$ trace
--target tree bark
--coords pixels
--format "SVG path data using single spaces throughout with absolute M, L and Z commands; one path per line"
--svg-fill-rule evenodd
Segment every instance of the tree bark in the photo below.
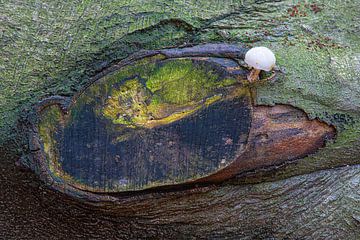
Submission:
M 7 150 L 2 148 L 1 174 L 2 192 L 0 199 L 1 213 L 1 239 L 111 239 L 146 238 L 167 239 L 171 238 L 180 239 L 198 238 L 203 239 L 213 238 L 220 239 L 357 239 L 360 233 L 359 190 L 359 179 L 360 171 L 358 166 L 346 167 L 321 171 L 278 181 L 258 184 L 212 186 L 197 192 L 175 193 L 170 195 L 154 194 L 147 199 L 140 200 L 135 204 L 122 203 L 117 206 L 105 207 L 89 206 L 57 192 L 53 192 L 43 185 L 33 173 L 13 166 L 14 157 Z
M 113 239 L 143 238 L 178 239 L 198 238 L 233 239 L 358 239 L 360 234 L 360 78 L 359 1 L 314 1 L 295 4 L 291 1 L 171 1 L 155 0 L 151 1 L 104 1 L 100 3 L 85 1 L 65 3 L 56 1 L 41 3 L 37 1 L 0 1 L 0 30 L 2 54 L 0 62 L 0 179 L 1 183 L 0 206 L 0 239 Z M 13 164 L 30 151 L 28 140 L 16 123 L 31 107 L 45 97 L 55 95 L 72 96 L 89 84 L 90 78 L 122 61 L 135 52 L 197 44 L 210 42 L 224 42 L 240 44 L 248 47 L 263 45 L 273 49 L 277 57 L 281 77 L 275 81 L 257 85 L 255 102 L 260 105 L 288 104 L 303 110 L 313 119 L 317 118 L 335 127 L 337 132 L 335 140 L 310 156 L 267 168 L 244 173 L 225 183 L 181 191 L 157 193 L 153 192 L 141 197 L 135 195 L 128 201 L 98 204 L 80 201 L 48 188 L 35 174 Z M 32 164 L 23 158 L 22 163 Z

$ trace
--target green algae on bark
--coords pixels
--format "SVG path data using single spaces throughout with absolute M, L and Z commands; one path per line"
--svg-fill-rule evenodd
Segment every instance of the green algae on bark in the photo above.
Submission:
M 265 178 L 251 179 L 257 182 L 279 178 L 285 178 L 295 175 L 348 164 L 359 164 L 360 134 L 360 67 L 359 63 L 360 49 L 360 31 L 358 27 L 359 17 L 359 1 L 326 1 L 296 2 L 287 6 L 290 12 L 281 10 L 273 18 L 265 15 L 255 16 L 249 12 L 249 16 L 240 19 L 237 15 L 232 15 L 222 20 L 213 22 L 209 31 L 216 31 L 227 40 L 247 42 L 257 46 L 268 46 L 276 52 L 278 66 L 282 69 L 283 73 L 275 82 L 269 82 L 256 86 L 256 102 L 263 105 L 288 104 L 302 109 L 309 114 L 310 118 L 316 118 L 336 126 L 338 138 L 317 153 L 295 162 L 286 164 Z M 291 16 L 295 6 L 302 14 Z M 313 12 L 311 5 L 320 6 L 320 11 Z M 258 21 L 261 19 L 267 19 L 267 21 Z M 250 180 L 245 178 L 241 182 Z

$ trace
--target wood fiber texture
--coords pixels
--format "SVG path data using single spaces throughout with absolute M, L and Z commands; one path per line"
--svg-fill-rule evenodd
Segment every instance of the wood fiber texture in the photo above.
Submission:
M 360 226 L 359 170 L 357 166 L 337 168 L 268 183 L 244 185 L 228 185 L 204 189 L 200 191 L 174 194 L 165 196 L 162 194 L 149 196 L 148 200 L 139 200 L 137 204 L 122 203 L 116 207 L 95 207 L 78 202 L 61 194 L 50 190 L 39 182 L 37 177 L 31 172 L 13 166 L 14 157 L 10 155 L 2 148 L 1 153 L 5 160 L 1 161 L 0 175 L 2 185 L 0 199 L 1 214 L 0 219 L 0 239 L 127 239 L 131 238 L 182 239 L 196 238 L 205 239 L 323 239 L 358 239 Z
M 100 78 L 95 80 L 90 86 L 68 101 L 69 105 L 62 105 L 67 99 L 55 96 L 44 100 L 35 107 L 35 117 L 28 117 L 29 136 L 31 144 L 28 165 L 51 187 L 74 196 L 89 197 L 90 201 L 97 199 L 96 193 L 112 193 L 159 188 L 165 186 L 172 191 L 172 185 L 209 184 L 220 183 L 248 171 L 256 171 L 260 168 L 266 168 L 303 158 L 314 153 L 335 137 L 335 128 L 321 121 L 309 119 L 305 112 L 288 105 L 257 106 L 245 79 L 249 71 L 229 57 L 241 55 L 235 59 L 242 60 L 245 49 L 234 45 L 222 44 L 205 44 L 183 49 L 167 49 L 149 53 L 149 57 L 142 58 L 135 62 L 122 66 L 107 75 L 99 74 Z M 129 61 L 136 58 L 142 54 L 129 57 Z
M 0 5 L 0 46 L 2 55 L 0 59 L 0 239 L 110 239 L 146 238 L 181 239 L 197 238 L 232 239 L 359 239 L 360 235 L 360 120 L 360 54 L 359 1 L 326 0 L 306 1 L 220 1 L 216 0 L 192 1 L 179 0 L 83 1 L 23 1 L 1 0 Z M 286 104 L 302 109 L 312 118 L 317 118 L 335 126 L 337 130 L 336 139 L 317 153 L 283 166 L 274 167 L 276 171 L 249 173 L 230 183 L 190 191 L 167 194 L 151 194 L 147 198 L 137 199 L 137 204 L 123 202 L 118 205 L 90 206 L 47 188 L 36 175 L 15 165 L 25 148 L 29 145 L 20 128 L 16 128 L 17 121 L 31 106 L 45 97 L 54 95 L 71 96 L 88 84 L 91 77 L 137 51 L 174 47 L 210 42 L 244 43 L 247 47 L 264 45 L 274 50 L 278 60 L 277 64 L 284 74 L 274 82 L 257 85 L 256 103 L 265 105 Z

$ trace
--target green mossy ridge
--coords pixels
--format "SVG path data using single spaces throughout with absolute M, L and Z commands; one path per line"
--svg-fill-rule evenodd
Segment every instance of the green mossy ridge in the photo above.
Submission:
M 279 102 L 291 104 L 299 107 L 303 109 L 313 117 L 318 117 L 323 118 L 322 115 L 326 112 L 347 112 L 347 114 L 355 116 L 360 108 L 360 89 L 357 83 L 359 78 L 355 64 L 355 59 L 347 54 L 347 49 L 328 49 L 312 51 L 305 46 L 298 44 L 297 46 L 293 46 L 282 48 L 277 50 L 277 54 L 278 64 L 286 69 L 286 75 L 278 80 L 277 82 L 259 86 L 258 89 L 258 99 L 261 103 L 268 104 L 279 103 Z M 276 94 L 273 93 L 276 87 Z M 332 121 L 336 126 L 336 122 Z

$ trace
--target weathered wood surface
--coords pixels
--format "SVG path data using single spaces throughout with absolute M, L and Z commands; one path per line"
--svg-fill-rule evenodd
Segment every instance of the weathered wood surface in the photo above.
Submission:
M 140 238 L 151 237 L 176 239 L 196 237 L 262 239 L 359 239 L 359 183 L 360 121 L 359 54 L 360 50 L 359 31 L 359 1 L 299 1 L 299 5 L 291 1 L 216 1 L 211 0 L 187 1 L 165 1 L 161 0 L 141 1 L 43 1 L 0 1 L 0 31 L 2 55 L 0 63 L 0 141 L 2 145 L 0 153 L 1 188 L 0 201 L 0 237 L 6 239 L 77 239 Z M 204 189 L 187 194 L 173 195 L 169 194 L 151 195 L 149 201 L 138 199 L 138 205 L 119 205 L 117 209 L 90 207 L 48 190 L 35 175 L 14 166 L 19 157 L 19 152 L 27 143 L 20 129 L 13 128 L 22 112 L 45 97 L 53 95 L 71 96 L 89 83 L 89 78 L 118 61 L 142 49 L 152 50 L 208 42 L 222 42 L 245 43 L 248 47 L 262 45 L 268 46 L 275 51 L 279 65 L 285 74 L 275 82 L 257 86 L 257 104 L 271 105 L 278 104 L 288 104 L 304 110 L 311 118 L 318 118 L 337 127 L 337 139 L 315 154 L 280 167 L 270 173 L 258 171 L 247 173 L 233 184 L 252 183 L 240 186 L 229 184 L 212 189 L 204 193 Z
M 114 193 L 138 190 L 147 190 L 160 191 L 160 187 L 166 186 L 167 191 L 186 187 L 218 183 L 228 180 L 242 173 L 288 163 L 315 153 L 319 149 L 325 147 L 325 141 L 333 139 L 336 132 L 335 128 L 317 120 L 310 120 L 304 112 L 291 106 L 282 105 L 268 106 L 257 106 L 255 101 L 256 85 L 249 89 L 247 80 L 248 70 L 235 61 L 242 60 L 245 49 L 229 44 L 205 44 L 188 48 L 164 50 L 147 53 L 152 57 L 136 58 L 144 55 L 139 53 L 129 59 L 130 65 L 125 65 L 107 75 L 99 74 L 100 78 L 70 100 L 68 105 L 61 104 L 66 100 L 60 98 L 57 104 L 55 96 L 44 101 L 34 108 L 34 117 L 30 115 L 24 129 L 28 128 L 32 151 L 27 157 L 31 159 L 30 166 L 50 187 L 75 196 L 88 197 L 91 201 L 108 198 L 95 193 Z M 259 82 L 268 81 L 260 78 Z M 130 61 L 137 58 L 137 62 Z
M 335 129 L 327 124 L 314 120 L 310 121 L 304 112 L 291 106 L 281 105 L 276 105 L 272 107 L 266 106 L 255 106 L 253 110 L 253 115 L 251 127 L 248 139 L 248 144 L 246 148 L 229 167 L 219 170 L 216 174 L 207 177 L 201 180 L 203 182 L 209 181 L 217 182 L 227 180 L 235 176 L 244 175 L 245 172 L 258 170 L 273 166 L 274 167 L 287 164 L 296 160 L 307 156 L 316 153 L 316 151 L 325 146 L 326 140 L 332 140 L 335 136 Z
M 360 185 L 359 178 L 360 172 L 357 166 L 345 167 L 313 173 L 274 182 L 245 185 L 227 185 L 169 195 L 153 194 L 144 199 L 110 207 L 90 207 L 49 189 L 39 182 L 35 174 L 12 165 L 16 159 L 5 149 L 1 148 L 0 178 L 2 184 L 0 199 L 0 238 L 5 239 L 126 239 L 132 238 L 179 239 L 197 238 L 202 239 L 322 239 L 358 239 L 360 231 L 359 189 Z
M 208 175 L 231 163 L 241 148 L 245 147 L 251 122 L 251 104 L 249 89 L 243 88 L 238 79 L 244 71 L 232 59 L 214 58 L 210 56 L 225 56 L 221 49 L 228 49 L 224 54 L 233 53 L 230 45 L 219 45 L 215 48 L 207 45 L 201 49 L 207 53 L 201 53 L 204 58 L 174 58 L 165 50 L 147 53 L 151 57 L 139 59 L 134 63 L 125 66 L 100 79 L 72 99 L 71 104 L 62 110 L 50 105 L 48 99 L 39 105 L 39 123 L 35 122 L 33 128 L 38 130 L 30 133 L 32 144 L 40 147 L 33 148 L 35 164 L 29 166 L 39 173 L 44 172 L 50 174 L 43 179 L 51 179 L 48 184 L 57 184 L 59 176 L 65 184 L 69 182 L 78 188 L 99 192 L 111 192 L 136 190 L 181 182 Z M 136 59 L 141 53 L 128 59 Z M 199 56 L 195 51 L 194 56 Z

